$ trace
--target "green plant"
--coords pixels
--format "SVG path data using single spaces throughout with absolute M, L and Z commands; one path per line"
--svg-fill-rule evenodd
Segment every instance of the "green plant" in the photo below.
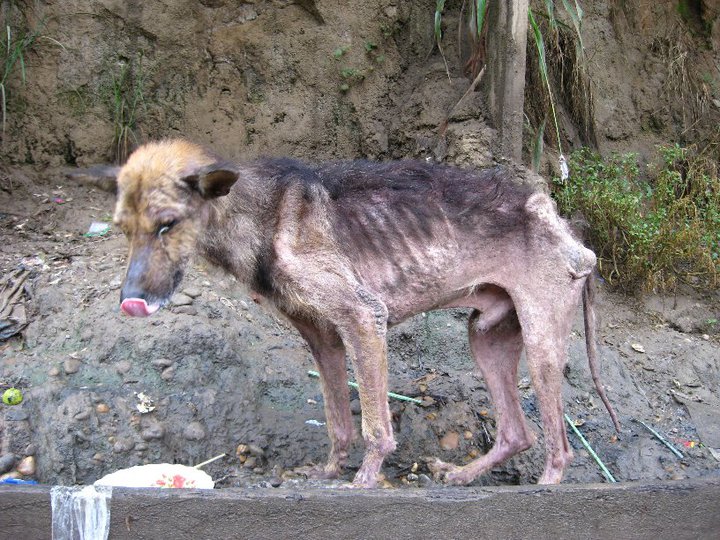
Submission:
M 3 30 L 4 35 L 0 42 L 0 56 L 3 62 L 2 73 L 0 80 L 0 106 L 2 118 L 2 132 L 4 133 L 6 129 L 9 91 L 8 84 L 19 67 L 21 85 L 25 86 L 27 79 L 25 61 L 25 56 L 38 40 L 45 40 L 64 49 L 64 46 L 55 39 L 41 35 L 46 21 L 42 20 L 33 30 L 14 30 L 10 23 L 5 23 Z
M 117 163 L 122 163 L 126 160 L 132 145 L 138 142 L 136 131 L 140 117 L 145 108 L 145 100 L 144 95 L 146 82 L 140 57 L 134 61 L 120 62 L 116 71 L 111 74 L 108 102 L 113 120 L 114 131 L 113 146 Z
M 586 148 L 573 153 L 570 160 L 570 177 L 567 181 L 553 180 L 553 193 L 562 214 L 569 215 L 580 212 L 588 222 L 588 239 L 598 255 L 600 273 L 610 283 L 626 290 L 669 290 L 681 282 L 696 286 L 717 286 L 720 275 L 720 180 L 717 173 L 717 160 L 710 157 L 707 152 L 675 145 L 658 147 L 657 163 L 642 174 L 635 154 L 627 154 L 606 159 Z
M 7 108 L 7 100 L 8 96 L 7 87 L 7 83 L 14 72 L 16 65 L 19 65 L 22 84 L 26 84 L 25 55 L 35 41 L 38 36 L 37 32 L 31 32 L 21 33 L 16 37 L 9 24 L 5 26 L 6 39 L 2 41 L 2 49 L 0 49 L 0 53 L 3 59 L 3 73 L 0 82 L 0 96 L 2 112 L 2 130 L 4 134 L 6 128 Z

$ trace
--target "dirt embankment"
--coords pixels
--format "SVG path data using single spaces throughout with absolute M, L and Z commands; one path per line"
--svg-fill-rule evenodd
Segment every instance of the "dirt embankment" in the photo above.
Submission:
M 56 483 L 91 482 L 106 472 L 141 463 L 163 461 L 195 463 L 224 452 L 229 456 L 207 468 L 222 486 L 254 483 L 281 476 L 281 470 L 325 458 L 327 444 L 319 385 L 304 373 L 313 366 L 307 348 L 286 325 L 251 302 L 232 280 L 199 262 L 190 271 L 173 306 L 148 323 L 120 317 L 116 303 L 127 247 L 116 230 L 101 238 L 83 237 L 91 222 L 107 220 L 112 211 L 112 197 L 85 185 L 69 183 L 58 167 L 108 162 L 125 143 L 115 132 L 139 139 L 181 135 L 209 144 L 228 158 L 280 153 L 309 159 L 430 157 L 468 166 L 492 161 L 493 130 L 485 125 L 481 94 L 473 94 L 454 110 L 445 139 L 437 137 L 437 129 L 469 84 L 453 54 L 448 54 L 451 79 L 431 40 L 434 2 L 314 2 L 320 15 L 304 7 L 313 3 L 278 1 L 236 2 L 222 1 L 158 3 L 76 0 L 34 8 L 31 19 L 47 21 L 43 32 L 63 45 L 40 39 L 27 57 L 27 87 L 10 84 L 7 130 L 1 148 L 4 169 L 0 182 L 0 269 L 5 275 L 21 263 L 32 269 L 26 303 L 30 322 L 22 338 L 0 344 L 0 383 L 24 388 L 24 404 L 0 409 L 0 456 L 35 457 L 35 479 Z M 604 381 L 626 429 L 617 441 L 592 389 L 578 320 L 563 394 L 569 412 L 619 480 L 692 477 L 718 473 L 718 462 L 709 448 L 720 448 L 716 431 L 720 390 L 717 293 L 633 301 L 604 292 L 600 309 Z M 621 8 L 605 2 L 586 2 L 584 29 L 595 94 L 593 128 L 600 148 L 646 152 L 658 141 L 708 139 L 709 126 L 718 121 L 718 25 L 708 10 L 679 15 L 670 1 Z M 487 450 L 494 437 L 494 413 L 481 377 L 474 374 L 465 339 L 466 313 L 446 312 L 419 317 L 391 332 L 391 386 L 398 393 L 432 398 L 427 407 L 392 403 L 399 450 L 388 460 L 387 477 L 398 486 L 424 455 L 460 462 Z M 541 443 L 479 481 L 486 483 L 531 482 L 542 472 L 543 452 Z M 589 483 L 602 477 L 580 446 L 568 481 Z M 524 373 L 519 384 L 523 406 L 534 430 L 540 432 L 534 393 Z M 655 425 L 686 454 L 680 461 L 632 419 Z M 581 142 L 569 106 L 560 105 L 562 131 L 569 142 Z M 116 104 L 132 108 L 138 122 L 132 127 L 113 111 Z M 449 2 L 444 25 L 451 30 L 458 21 L 459 2 Z M 153 399 L 154 411 L 143 414 L 136 408 L 141 393 Z M 252 445 L 248 455 L 236 456 L 238 444 Z M 452 30 L 445 51 L 454 51 Z M 359 444 L 350 462 L 359 465 Z

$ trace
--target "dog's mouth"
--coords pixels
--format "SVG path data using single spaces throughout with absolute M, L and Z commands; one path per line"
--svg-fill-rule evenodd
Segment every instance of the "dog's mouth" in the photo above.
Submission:
M 137 298 L 127 298 L 122 301 L 120 308 L 126 314 L 135 317 L 146 317 L 151 315 L 157 311 L 161 307 L 161 303 L 154 303 L 148 304 L 145 299 Z

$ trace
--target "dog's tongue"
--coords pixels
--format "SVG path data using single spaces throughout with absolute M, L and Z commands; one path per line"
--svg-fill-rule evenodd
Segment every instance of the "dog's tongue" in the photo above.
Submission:
M 127 315 L 135 317 L 146 317 L 151 315 L 159 309 L 159 304 L 154 304 L 148 305 L 144 299 L 136 298 L 127 298 L 121 302 L 121 310 Z

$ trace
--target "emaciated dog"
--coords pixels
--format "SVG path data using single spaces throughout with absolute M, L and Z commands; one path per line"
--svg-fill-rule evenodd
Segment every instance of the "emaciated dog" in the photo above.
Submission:
M 121 291 L 121 309 L 131 316 L 147 316 L 158 310 L 173 294 L 192 255 L 198 253 L 236 277 L 288 318 L 308 343 L 320 372 L 331 447 L 327 463 L 312 470 L 313 477 L 336 478 L 346 463 L 354 431 L 347 384 L 346 355 L 350 358 L 359 386 L 365 456 L 352 484 L 361 487 L 375 487 L 383 460 L 395 447 L 388 403 L 387 328 L 423 311 L 454 307 L 473 308 L 468 324 L 471 351 L 490 391 L 497 413 L 497 441 L 488 453 L 462 467 L 435 460 L 430 469 L 448 483 L 465 484 L 534 443 L 535 436 L 526 424 L 517 390 L 517 366 L 524 346 L 540 409 L 546 447 L 546 463 L 539 483 L 559 483 L 572 456 L 564 425 L 561 386 L 571 323 L 580 298 L 584 298 L 588 353 L 595 383 L 617 427 L 617 420 L 596 377 L 593 310 L 590 281 L 597 257 L 574 238 L 547 195 L 518 182 L 519 171 L 505 166 L 474 171 L 415 161 L 376 163 L 361 161 L 311 165 L 288 159 L 265 159 L 245 164 L 227 163 L 199 146 L 183 141 L 149 143 L 134 152 L 119 172 L 115 222 L 127 236 L 130 246 L 127 272 Z

